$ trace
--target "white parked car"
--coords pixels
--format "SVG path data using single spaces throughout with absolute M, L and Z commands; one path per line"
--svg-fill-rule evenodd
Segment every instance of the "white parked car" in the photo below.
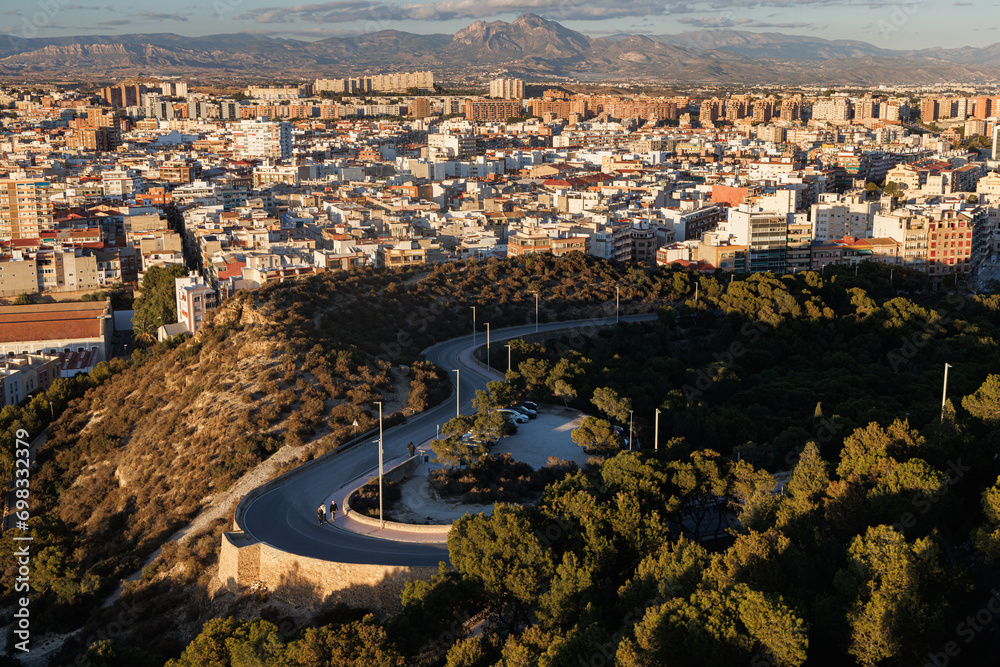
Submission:
M 496 411 L 507 414 L 510 419 L 516 424 L 520 424 L 527 423 L 529 419 L 527 415 L 515 410 L 507 408 L 499 409 Z

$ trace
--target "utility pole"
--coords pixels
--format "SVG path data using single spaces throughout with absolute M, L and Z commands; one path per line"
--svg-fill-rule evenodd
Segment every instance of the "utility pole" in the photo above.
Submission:
M 944 421 L 946 405 L 947 388 L 948 374 L 948 369 L 952 366 L 946 362 L 944 372 L 944 378 L 942 399 L 941 408 L 941 423 L 945 422 Z
M 487 335 L 487 367 L 490 368 L 490 323 L 488 322 L 486 323 Z
M 456 417 L 460 417 L 460 369 L 454 369 L 454 372 L 456 372 Z
M 695 298 L 696 304 L 698 303 L 699 299 L 700 289 L 699 291 L 700 285 L 700 284 L 696 279 L 696 283 L 695 285 L 696 289 Z
M 661 411 L 657 408 L 655 412 L 654 443 L 654 451 L 658 451 L 658 437 L 659 433 L 658 426 L 659 416 Z
M 379 410 L 379 494 L 379 513 L 380 529 L 384 528 L 383 507 L 383 433 L 382 410 L 382 401 L 378 402 Z
M 476 306 L 471 306 L 473 317 L 472 327 L 473 333 L 473 353 L 474 353 L 476 337 Z
M 619 321 L 619 313 L 620 293 L 620 287 L 616 285 L 616 323 L 620 322 Z
M 508 374 L 510 374 L 512 367 L 511 358 L 512 348 L 511 344 L 506 344 L 505 346 L 508 350 Z

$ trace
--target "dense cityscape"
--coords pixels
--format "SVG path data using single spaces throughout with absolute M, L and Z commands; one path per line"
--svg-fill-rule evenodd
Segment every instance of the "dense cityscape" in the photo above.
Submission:
M 5 490 L 0 598 L 0 666 L 191 667 L 513 667 L 709 665 L 929 666 L 994 664 L 1000 646 L 1000 121 L 1000 75 L 962 49 L 909 52 L 768 33 L 704 32 L 683 35 L 587 37 L 531 13 L 511 23 L 477 21 L 453 36 L 380 31 L 334 66 L 314 64 L 328 43 L 148 35 L 101 38 L 37 37 L 14 20 L 0 52 L 0 480 Z M 235 3 L 214 12 L 259 24 L 333 21 L 346 3 L 261 10 Z M 188 58 L 214 39 L 240 64 L 149 66 L 189 40 Z M 857 57 L 892 62 L 881 85 L 845 72 Z M 656 77 L 643 51 L 696 74 Z M 753 34 L 787 54 L 757 61 Z M 610 54 L 587 74 L 580 55 Z M 812 48 L 829 49 L 822 66 L 806 65 Z M 131 45 L 159 41 L 141 63 Z M 182 22 L 181 15 L 146 13 L 150 21 Z M 287 74 L 269 48 L 288 50 Z

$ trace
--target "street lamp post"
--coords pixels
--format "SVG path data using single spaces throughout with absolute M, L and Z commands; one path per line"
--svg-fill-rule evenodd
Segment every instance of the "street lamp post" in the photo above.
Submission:
M 535 295 L 535 333 L 538 333 L 539 325 L 539 292 L 536 291 L 531 293 Z
M 512 348 L 511 344 L 506 344 L 505 346 L 508 350 L 508 374 L 510 374 L 512 367 L 511 358 Z
M 941 422 L 944 422 L 946 403 L 947 389 L 948 373 L 948 369 L 953 366 L 946 363 L 945 366 L 944 373 L 943 392 L 942 396 L 941 413 Z
M 633 410 L 629 410 L 630 415 L 629 434 L 629 450 L 631 451 L 633 448 Z
M 383 507 L 383 433 L 382 410 L 382 402 L 378 401 L 379 411 L 379 495 L 379 514 L 380 528 L 384 528 Z
M 454 372 L 456 372 L 456 417 L 460 417 L 460 369 L 454 369 Z
M 616 323 L 620 322 L 619 321 L 619 312 L 620 292 L 620 287 L 616 285 Z
M 661 411 L 657 408 L 655 411 L 655 416 L 654 439 L 654 451 L 658 451 L 658 434 L 659 436 L 658 426 L 659 416 Z
M 476 313 L 475 315 L 476 308 L 475 306 L 471 306 L 472 313 L 473 317 L 472 327 L 473 335 L 473 355 L 474 353 L 476 338 Z
M 487 337 L 487 367 L 490 368 L 490 323 L 488 322 L 486 323 Z

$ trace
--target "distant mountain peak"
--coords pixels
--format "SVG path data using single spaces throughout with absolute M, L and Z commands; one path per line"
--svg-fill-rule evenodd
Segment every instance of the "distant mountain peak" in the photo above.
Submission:
M 168 33 L 0 40 L 0 75 L 43 80 L 87 72 L 87 80 L 119 80 L 144 72 L 170 72 L 192 77 L 249 76 L 259 80 L 340 76 L 375 71 L 419 69 L 440 72 L 501 65 L 523 77 L 580 76 L 615 79 L 640 76 L 679 82 L 806 84 L 838 85 L 923 84 L 951 81 L 995 81 L 1000 79 L 1000 45 L 978 48 L 897 51 L 854 40 L 829 40 L 810 36 L 723 30 L 712 30 L 669 35 L 616 35 L 594 39 L 529 11 L 509 22 L 477 20 L 454 34 L 423 35 L 389 30 L 351 37 L 332 37 L 312 42 L 245 34 L 186 37 Z
M 526 12 L 517 17 L 513 22 L 513 24 L 545 23 L 545 24 L 554 23 L 545 19 L 538 15 L 531 12 Z

